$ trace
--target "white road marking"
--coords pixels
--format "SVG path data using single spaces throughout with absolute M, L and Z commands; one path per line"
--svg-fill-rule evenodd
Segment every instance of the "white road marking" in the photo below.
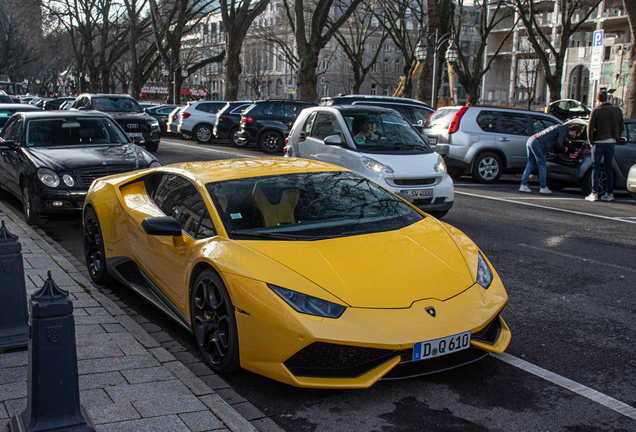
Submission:
M 512 199 L 492 197 L 464 192 L 462 192 L 455 190 L 455 194 L 465 195 L 480 198 L 506 202 L 522 205 L 546 209 L 558 211 L 568 213 L 604 219 L 620 222 L 632 223 L 636 224 L 636 220 L 626 220 L 625 218 L 617 217 L 612 217 L 600 215 L 593 214 L 571 210 L 557 208 L 553 207 L 518 201 Z M 598 205 L 603 205 L 599 203 Z
M 588 263 L 597 264 L 617 269 L 622 271 L 626 271 L 636 273 L 636 269 L 621 266 L 595 260 L 565 253 L 559 252 L 546 248 L 537 247 L 528 245 L 522 243 L 517 245 L 535 250 L 554 254 L 569 258 L 577 259 Z
M 164 142 L 169 144 L 188 147 L 195 148 L 199 151 L 203 151 L 213 153 L 231 156 L 232 159 L 241 158 L 250 158 L 263 157 L 262 155 L 254 156 L 253 155 L 241 154 L 240 155 L 235 152 L 220 150 L 207 147 L 200 146 L 198 145 L 172 141 L 168 140 L 163 140 L 160 142 Z
M 632 419 L 636 420 L 636 408 L 581 384 L 539 367 L 519 358 L 505 353 L 501 354 L 490 354 L 495 358 L 517 367 L 523 370 L 569 390 L 602 405 L 616 412 Z

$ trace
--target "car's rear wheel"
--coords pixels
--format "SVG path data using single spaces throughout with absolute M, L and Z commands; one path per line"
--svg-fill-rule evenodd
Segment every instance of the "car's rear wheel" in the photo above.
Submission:
M 265 131 L 261 136 L 259 140 L 259 145 L 262 151 L 268 153 L 273 153 L 282 151 L 284 145 L 284 141 L 283 136 L 279 132 L 273 131 Z
M 48 221 L 48 217 L 41 216 L 35 213 L 31 196 L 28 184 L 25 180 L 22 186 L 22 199 L 23 213 L 26 221 L 28 225 L 45 225 Z
M 229 135 L 230 140 L 233 145 L 239 147 L 244 146 L 248 143 L 246 141 L 244 145 L 243 145 L 239 139 L 238 133 L 239 127 L 235 127 L 230 130 Z
M 477 156 L 474 165 L 472 174 L 475 181 L 482 183 L 496 183 L 502 174 L 502 163 L 501 159 L 497 154 L 490 152 L 484 152 Z
M 589 169 L 584 176 L 580 183 L 580 187 L 582 191 L 585 196 L 589 195 L 593 190 L 593 169 Z M 607 177 L 603 167 L 601 167 L 601 171 L 599 173 L 599 196 L 605 194 L 607 190 Z
M 194 130 L 193 132 L 194 136 L 199 142 L 206 143 L 210 142 L 213 136 L 212 128 L 210 126 L 206 125 L 198 125 Z
M 84 251 L 85 263 L 92 280 L 99 285 L 104 285 L 111 280 L 107 270 L 104 243 L 101 229 L 97 215 L 94 209 L 90 207 L 86 209 L 84 216 Z
M 197 278 L 194 284 L 191 295 L 191 311 L 192 327 L 198 347 L 213 371 L 219 373 L 228 373 L 240 369 L 238 339 L 234 307 L 223 281 L 217 273 L 211 269 L 205 269 Z

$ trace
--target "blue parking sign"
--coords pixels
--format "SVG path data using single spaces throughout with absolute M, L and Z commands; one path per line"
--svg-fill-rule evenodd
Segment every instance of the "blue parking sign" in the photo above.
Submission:
M 593 32 L 593 46 L 595 47 L 604 45 L 603 44 L 603 42 L 604 30 L 597 30 Z

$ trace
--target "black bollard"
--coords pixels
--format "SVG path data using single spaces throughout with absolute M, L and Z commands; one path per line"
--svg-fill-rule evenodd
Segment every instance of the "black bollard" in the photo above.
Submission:
M 53 282 L 50 270 L 47 275 L 47 280 L 41 289 L 31 296 L 31 331 L 29 337 L 28 391 L 26 408 L 21 414 L 12 417 L 10 423 L 10 432 L 40 432 L 66 431 L 71 432 L 94 432 L 95 428 L 88 414 L 80 402 L 75 332 L 72 301 L 68 297 L 68 292 L 61 289 Z
M 0 228 L 0 261 L 1 265 L 0 286 L 0 350 L 23 347 L 28 346 L 28 316 L 23 261 L 21 250 L 21 243 L 17 241 L 18 237 L 10 233 L 2 220 Z

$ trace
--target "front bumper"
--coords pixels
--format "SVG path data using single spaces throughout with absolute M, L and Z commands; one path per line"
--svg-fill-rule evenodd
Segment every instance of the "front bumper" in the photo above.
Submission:
M 81 213 L 87 193 L 87 191 L 78 190 L 54 189 L 49 188 L 42 186 L 31 187 L 31 198 L 33 207 L 33 211 L 37 214 L 55 215 L 76 214 Z
M 400 186 L 391 184 L 386 180 L 384 187 L 394 193 L 401 193 L 406 190 L 411 189 L 432 189 L 432 196 L 427 198 L 418 199 L 414 199 L 413 205 L 426 212 L 431 211 L 446 211 L 452 208 L 454 201 L 454 185 L 452 180 L 449 175 L 444 175 L 439 182 L 431 185 L 419 186 Z
M 224 274 L 235 307 L 239 338 L 241 366 L 248 370 L 294 386 L 317 388 L 368 388 L 380 379 L 395 379 L 422 375 L 459 366 L 477 360 L 489 352 L 502 353 L 510 342 L 511 334 L 500 314 L 508 300 L 502 282 L 496 277 L 489 289 L 474 285 L 458 295 L 445 301 L 430 299 L 417 301 L 409 309 L 374 309 L 348 308 L 339 319 L 320 318 L 296 313 L 261 282 L 229 274 Z M 415 343 L 455 334 L 471 329 L 472 335 L 469 349 L 421 361 L 412 361 L 412 351 Z M 435 307 L 436 318 L 426 312 L 426 307 Z

